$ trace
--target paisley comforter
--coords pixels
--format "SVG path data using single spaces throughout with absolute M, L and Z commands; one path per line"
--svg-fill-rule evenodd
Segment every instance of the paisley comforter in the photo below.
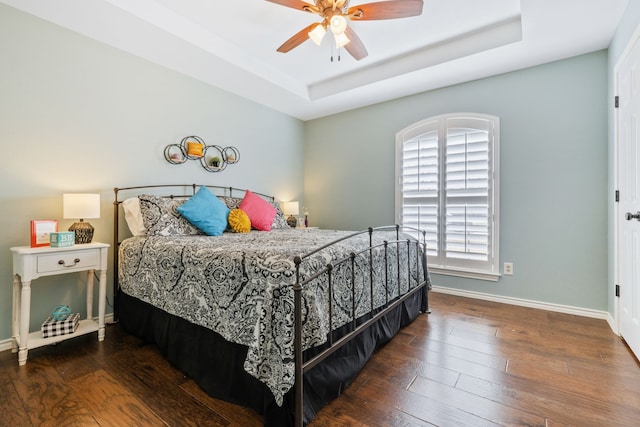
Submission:
M 249 347 L 243 368 L 249 373 L 267 385 L 280 406 L 284 394 L 294 385 L 294 295 L 295 271 L 294 258 L 353 232 L 308 229 L 302 230 L 286 229 L 267 232 L 253 231 L 247 234 L 225 233 L 220 237 L 200 236 L 170 236 L 134 237 L 124 240 L 120 246 L 119 279 L 122 291 L 167 312 L 214 331 L 229 341 Z M 362 234 L 335 244 L 307 258 L 301 265 L 301 278 L 311 277 L 332 262 L 333 309 L 331 328 L 336 329 L 352 320 L 355 305 L 357 318 L 369 312 L 372 304 L 371 287 L 373 282 L 373 307 L 377 308 L 424 280 L 422 257 L 417 256 L 413 244 L 408 256 L 405 242 L 398 261 L 396 244 L 389 244 L 385 261 L 384 248 L 378 247 L 373 250 L 373 269 L 369 263 L 369 250 L 355 256 L 355 288 L 351 290 L 352 272 L 351 263 L 335 263 L 370 246 L 368 234 Z M 303 344 L 306 349 L 325 343 L 330 328 L 329 315 L 329 291 L 325 275 L 306 284 L 303 291 Z M 374 233 L 374 244 L 395 240 L 395 232 Z M 391 285 L 385 290 L 385 277 L 389 277 Z

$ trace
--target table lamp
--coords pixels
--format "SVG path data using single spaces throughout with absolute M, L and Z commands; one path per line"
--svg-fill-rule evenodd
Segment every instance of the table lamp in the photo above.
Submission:
M 290 227 L 295 228 L 297 224 L 297 220 L 294 215 L 299 215 L 299 202 L 295 201 L 290 202 L 285 202 L 283 205 L 283 213 L 288 216 L 287 223 Z
M 76 222 L 70 226 L 69 231 L 75 232 L 75 244 L 81 244 L 90 243 L 92 239 L 94 231 L 94 227 L 83 219 L 100 218 L 100 194 L 63 194 L 63 217 L 66 219 L 79 219 L 79 222 Z

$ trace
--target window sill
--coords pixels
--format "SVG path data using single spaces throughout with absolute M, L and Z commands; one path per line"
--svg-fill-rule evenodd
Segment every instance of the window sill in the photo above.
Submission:
M 434 274 L 438 274 L 452 276 L 474 279 L 497 282 L 501 276 L 499 273 L 492 273 L 484 271 L 472 270 L 455 269 L 451 268 L 445 268 L 433 266 L 428 266 L 429 272 Z

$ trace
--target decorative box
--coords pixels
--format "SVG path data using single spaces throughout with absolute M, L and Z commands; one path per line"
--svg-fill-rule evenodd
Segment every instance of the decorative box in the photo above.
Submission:
M 75 234 L 73 231 L 69 232 L 50 232 L 50 247 L 66 247 L 73 246 L 75 242 Z
M 73 313 L 68 316 L 65 320 L 58 321 L 54 320 L 52 316 L 49 316 L 43 323 L 41 327 L 42 332 L 44 338 L 68 334 L 75 332 L 78 326 L 80 317 L 80 313 Z

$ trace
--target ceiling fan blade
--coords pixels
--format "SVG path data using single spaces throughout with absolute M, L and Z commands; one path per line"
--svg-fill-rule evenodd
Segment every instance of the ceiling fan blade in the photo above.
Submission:
M 384 1 L 362 4 L 348 8 L 348 14 L 352 20 L 373 20 L 392 19 L 416 16 L 421 15 L 423 8 L 423 0 L 397 0 L 393 1 Z
M 317 23 L 313 23 L 300 31 L 294 35 L 282 44 L 277 50 L 278 52 L 285 53 L 300 45 L 308 39 L 309 39 L 308 33 L 315 27 L 321 24 Z
M 301 0 L 265 0 L 267 1 L 281 5 L 303 11 L 314 13 L 319 13 L 319 11 L 315 5 L 305 2 Z
M 358 61 L 366 57 L 368 53 L 362 41 L 357 35 L 351 28 L 352 27 L 347 26 L 345 33 L 348 38 L 349 38 L 350 42 L 345 45 L 344 47 L 351 56 Z

